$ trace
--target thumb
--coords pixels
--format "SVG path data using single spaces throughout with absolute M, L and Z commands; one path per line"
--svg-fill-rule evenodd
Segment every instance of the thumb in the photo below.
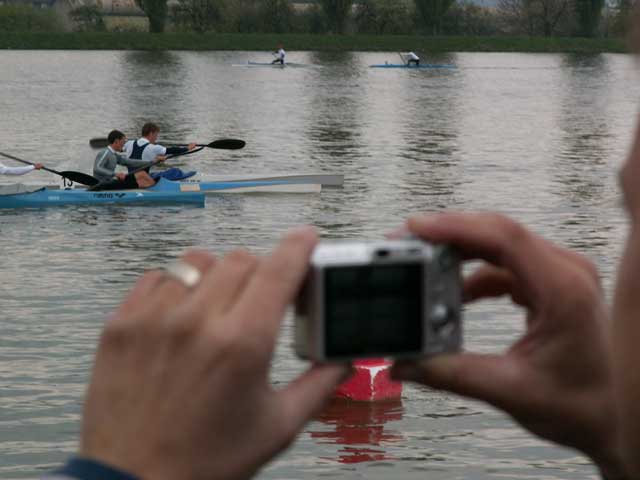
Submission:
M 298 432 L 310 418 L 320 410 L 333 394 L 337 386 L 348 378 L 352 373 L 348 365 L 316 365 L 299 377 L 286 388 L 279 393 L 282 402 L 286 413 L 289 432 L 291 436 Z
M 391 372 L 392 379 L 411 381 L 432 387 L 445 390 L 465 396 L 483 400 L 502 408 L 511 403 L 514 395 L 519 396 L 524 394 L 516 388 L 520 380 L 519 369 L 513 360 L 505 356 L 464 353 L 452 355 L 441 355 L 431 358 L 418 361 L 404 361 L 395 363 Z

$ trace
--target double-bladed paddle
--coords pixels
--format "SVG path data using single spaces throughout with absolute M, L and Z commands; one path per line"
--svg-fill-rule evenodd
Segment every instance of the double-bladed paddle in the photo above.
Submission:
M 246 143 L 245 141 L 237 139 L 219 139 L 206 144 L 196 144 L 197 147 L 217 149 L 232 150 L 242 149 Z M 92 138 L 89 143 L 91 147 L 95 149 L 105 148 L 109 145 L 108 138 Z M 183 147 L 188 146 L 188 144 L 180 144 L 172 143 L 169 145 Z
M 42 167 L 42 169 L 60 176 L 74 182 L 84 185 L 88 186 L 92 186 L 98 184 L 98 180 L 91 176 L 80 172 L 68 171 L 64 171 L 60 172 L 46 167 Z M 30 165 L 35 166 L 36 164 L 32 162 L 18 158 L 14 156 L 1 152 L 0 151 L 0 155 L 10 159 L 21 163 Z

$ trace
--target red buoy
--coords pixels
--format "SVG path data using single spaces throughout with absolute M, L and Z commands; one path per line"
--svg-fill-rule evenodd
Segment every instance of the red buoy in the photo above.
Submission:
M 335 398 L 343 398 L 354 401 L 370 402 L 396 400 L 401 398 L 402 390 L 402 383 L 391 380 L 389 373 L 393 362 L 382 359 L 366 359 L 353 361 L 353 366 L 355 373 L 346 381 L 337 387 L 335 394 Z

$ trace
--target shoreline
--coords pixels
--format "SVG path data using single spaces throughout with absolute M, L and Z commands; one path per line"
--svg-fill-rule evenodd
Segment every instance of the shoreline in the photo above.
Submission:
M 161 34 L 118 32 L 99 33 L 0 33 L 0 49 L 7 50 L 141 50 L 156 51 L 173 50 L 196 51 L 272 51 L 278 43 L 283 43 L 288 51 L 325 51 L 344 52 L 351 51 L 374 52 L 392 52 L 413 50 L 432 53 L 461 52 L 511 52 L 534 53 L 581 53 L 586 54 L 609 53 L 631 53 L 625 40 L 620 38 L 528 37 L 457 37 L 402 36 L 299 34 L 227 34 L 165 33 Z

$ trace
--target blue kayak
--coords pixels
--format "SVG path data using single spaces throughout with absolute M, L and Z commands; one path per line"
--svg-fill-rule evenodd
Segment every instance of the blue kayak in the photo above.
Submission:
M 16 186 L 0 189 L 0 208 L 37 208 L 54 206 L 77 205 L 144 205 L 149 206 L 175 204 L 183 204 L 204 207 L 205 197 L 203 193 L 193 191 L 183 192 L 166 187 L 173 182 L 162 179 L 154 186 L 147 189 L 103 191 L 88 191 L 84 189 L 60 189 L 42 188 L 30 191 L 23 186 Z
M 163 182 L 156 187 L 171 192 L 201 192 L 206 194 L 225 193 L 319 193 L 324 186 L 337 187 L 342 186 L 344 179 L 343 175 L 329 174 L 279 174 L 255 175 L 241 174 L 239 175 L 226 175 L 214 176 L 214 179 L 192 180 L 173 182 Z
M 370 68 L 376 68 L 399 69 L 451 69 L 458 68 L 453 64 L 421 64 L 417 65 L 397 64 L 390 64 L 387 63 L 383 64 L 370 65 Z

